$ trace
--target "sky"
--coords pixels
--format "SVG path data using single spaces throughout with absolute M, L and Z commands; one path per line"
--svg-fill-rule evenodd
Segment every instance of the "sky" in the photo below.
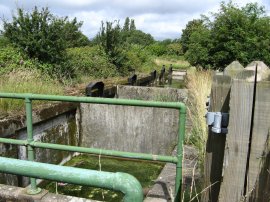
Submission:
M 188 21 L 199 18 L 201 14 L 210 15 L 211 12 L 218 12 L 219 6 L 221 1 L 217 0 L 0 0 L 0 18 L 4 18 L 8 20 L 12 20 L 12 14 L 16 14 L 16 8 L 21 7 L 30 12 L 34 6 L 43 7 L 48 7 L 52 13 L 60 17 L 68 16 L 70 19 L 77 17 L 78 21 L 83 21 L 83 25 L 81 31 L 90 39 L 94 37 L 98 32 L 102 21 L 109 21 L 120 20 L 120 25 L 123 25 L 126 17 L 129 17 L 135 20 L 136 28 L 152 35 L 157 40 L 171 39 L 180 38 L 182 30 L 188 22 Z M 244 6 L 246 3 L 257 2 L 265 7 L 268 13 L 270 13 L 270 0 L 233 0 L 233 2 L 240 6 Z M 0 22 L 0 29 L 2 28 L 2 24 Z

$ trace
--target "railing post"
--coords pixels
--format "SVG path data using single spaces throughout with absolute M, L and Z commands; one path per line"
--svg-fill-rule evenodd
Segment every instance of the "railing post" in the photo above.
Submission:
M 177 157 L 178 161 L 176 165 L 176 171 L 175 188 L 175 202 L 181 201 L 182 182 L 182 170 L 183 148 L 185 135 L 185 131 L 186 113 L 186 108 L 184 105 L 179 111 L 180 115 L 179 116 L 179 131 L 177 149 Z
M 25 98 L 26 113 L 26 117 L 27 135 L 27 152 L 28 160 L 30 161 L 34 161 L 34 148 L 29 144 L 34 141 L 33 136 L 33 132 L 32 115 L 32 102 L 29 98 Z M 37 194 L 41 192 L 41 189 L 37 187 L 36 183 L 36 179 L 34 178 L 30 178 L 30 187 L 27 191 L 27 193 L 32 195 Z

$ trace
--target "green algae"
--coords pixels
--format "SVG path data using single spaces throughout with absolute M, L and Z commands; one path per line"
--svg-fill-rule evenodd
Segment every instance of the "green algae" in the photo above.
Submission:
M 145 192 L 150 189 L 153 185 L 159 174 L 164 166 L 164 163 L 156 163 L 144 161 L 124 160 L 126 159 L 111 158 L 102 156 L 99 158 L 98 156 L 88 155 L 85 154 L 74 157 L 64 165 L 69 166 L 82 168 L 95 170 L 99 170 L 111 172 L 123 172 L 128 173 L 136 177 L 141 184 Z M 56 182 L 51 182 L 43 187 L 51 192 L 56 193 L 62 194 L 102 201 L 117 202 L 121 201 L 123 197 L 122 193 L 104 189 L 85 186 L 75 185 L 70 184 L 60 185 L 58 184 L 56 188 Z

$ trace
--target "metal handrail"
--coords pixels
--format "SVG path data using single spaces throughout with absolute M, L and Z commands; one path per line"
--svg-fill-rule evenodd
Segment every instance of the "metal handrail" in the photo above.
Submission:
M 63 166 L 49 164 L 29 161 L 13 159 L 2 157 L 0 159 L 0 171 L 11 174 L 17 174 L 25 176 L 57 181 L 64 182 L 81 185 L 100 187 L 117 191 L 120 191 L 125 194 L 124 199 L 125 202 L 136 202 L 143 201 L 143 193 L 141 185 L 136 178 L 129 174 L 118 172 L 116 173 L 100 171 L 78 168 Z
M 168 162 L 176 164 L 175 194 L 175 201 L 179 201 L 181 197 L 182 172 L 183 145 L 185 133 L 186 107 L 184 103 L 178 102 L 165 102 L 147 101 L 137 100 L 119 99 L 88 97 L 64 96 L 35 94 L 1 93 L 0 94 L 0 98 L 24 99 L 26 107 L 26 116 L 27 136 L 27 140 L 17 140 L 5 138 L 0 138 L 0 143 L 6 143 L 27 146 L 28 160 L 30 161 L 34 161 L 34 148 L 44 148 L 68 151 L 87 153 L 96 154 L 102 154 L 112 156 L 127 158 L 149 160 L 153 161 L 157 161 Z M 119 151 L 98 149 L 64 145 L 56 144 L 45 143 L 34 141 L 33 136 L 32 108 L 32 107 L 32 100 L 62 101 L 67 102 L 93 103 L 100 104 L 122 105 L 131 106 L 149 107 L 166 108 L 179 109 L 179 125 L 178 134 L 177 153 L 176 157 L 171 156 L 167 156 L 148 154 L 128 152 L 123 152 Z M 34 194 L 39 193 L 39 189 L 37 187 L 35 178 L 30 178 L 31 186 L 27 193 Z

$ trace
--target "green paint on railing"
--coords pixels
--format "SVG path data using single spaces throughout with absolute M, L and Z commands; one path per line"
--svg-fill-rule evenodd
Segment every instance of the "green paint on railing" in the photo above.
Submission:
M 186 109 L 185 104 L 178 102 L 164 102 L 148 101 L 136 100 L 120 99 L 100 98 L 86 97 L 64 96 L 29 94 L 4 93 L 0 93 L 0 98 L 24 99 L 26 106 L 27 128 L 27 140 L 17 140 L 4 138 L 0 138 L 0 142 L 26 146 L 28 153 L 28 161 L 34 161 L 34 147 L 45 148 L 77 152 L 97 154 L 127 158 L 139 159 L 156 161 L 176 163 L 175 197 L 175 201 L 180 201 L 181 196 L 182 174 L 183 145 L 185 133 Z M 178 141 L 177 148 L 177 157 L 146 154 L 140 153 L 124 152 L 109 150 L 105 150 L 92 148 L 88 148 L 64 145 L 36 142 L 33 139 L 32 107 L 31 100 L 63 101 L 68 102 L 95 103 L 100 104 L 122 105 L 131 106 L 150 107 L 179 109 L 180 114 L 179 121 Z M 31 187 L 28 193 L 35 194 L 40 190 L 36 186 L 36 180 L 33 178 L 31 178 Z M 37 177 L 30 175 L 26 175 L 32 177 Z
M 136 178 L 131 175 L 124 173 L 115 173 L 100 171 L 89 170 L 87 169 L 69 167 L 29 161 L 13 159 L 2 157 L 0 157 L 0 171 L 5 173 L 21 175 L 30 177 L 57 181 L 61 182 L 65 182 L 74 184 L 98 187 L 119 191 L 125 194 L 124 201 L 127 202 L 138 202 L 143 201 L 143 193 L 142 188 L 140 184 Z

